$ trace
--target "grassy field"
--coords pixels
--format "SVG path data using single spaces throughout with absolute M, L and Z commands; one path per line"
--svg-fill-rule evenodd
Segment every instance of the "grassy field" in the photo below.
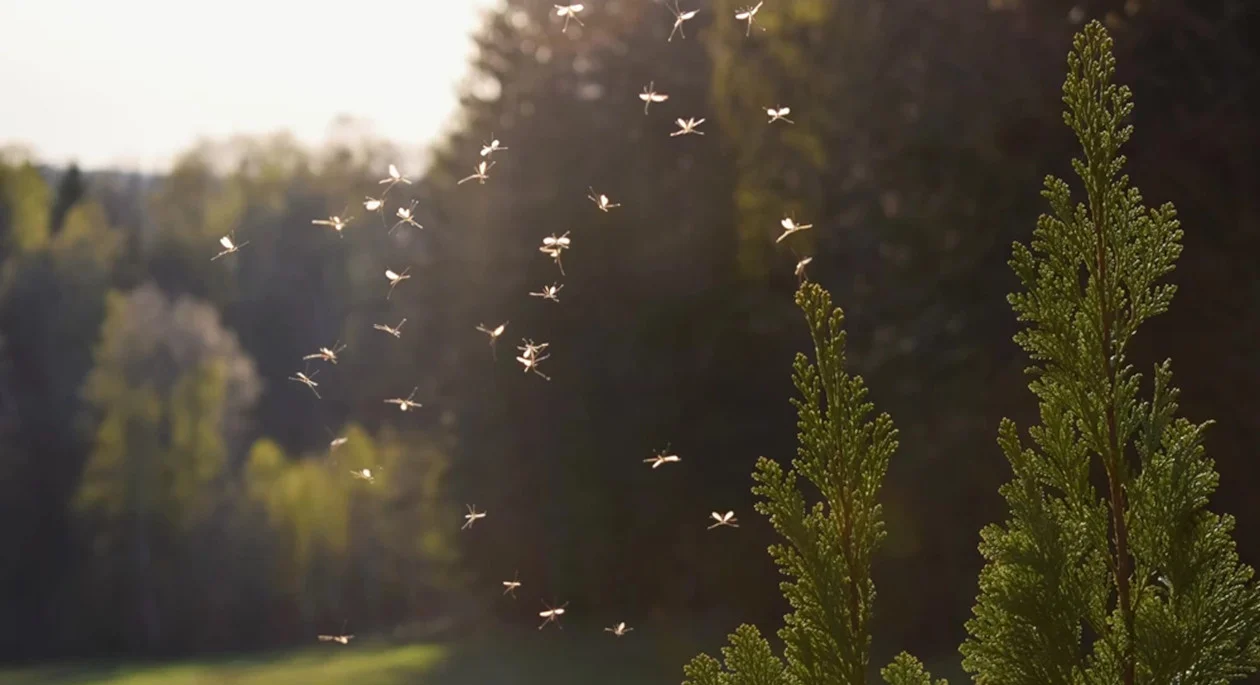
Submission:
M 682 681 L 681 665 L 703 647 L 693 638 L 682 638 L 672 631 L 653 632 L 641 629 L 617 639 L 597 626 L 566 626 L 564 630 L 523 630 L 481 635 L 457 644 L 394 645 L 356 641 L 347 646 L 326 644 L 289 652 L 234 658 L 147 665 L 60 665 L 0 672 L 0 684 L 9 685 L 431 685 L 567 684 L 636 685 Z

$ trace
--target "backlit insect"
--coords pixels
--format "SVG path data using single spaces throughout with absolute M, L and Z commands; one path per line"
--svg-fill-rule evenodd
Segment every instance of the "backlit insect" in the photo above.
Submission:
M 763 0 L 754 7 L 741 9 L 736 13 L 735 18 L 739 21 L 747 21 L 748 24 L 746 32 L 746 37 L 749 35 L 757 13 L 764 3 Z
M 505 588 L 503 595 L 511 595 L 515 600 L 516 596 L 515 591 L 523 585 L 518 579 L 518 573 L 516 573 L 513 580 L 507 581 L 502 581 L 502 584 Z
M 570 247 L 571 241 L 566 231 L 563 235 L 557 236 L 554 234 L 543 239 L 543 245 L 538 249 L 552 258 L 558 266 L 562 275 L 565 274 L 562 262 L 562 251 Z
M 335 451 L 338 447 L 342 446 L 348 442 L 348 437 L 341 436 L 343 437 L 337 437 L 330 441 L 329 446 L 330 451 Z
M 812 261 L 813 257 L 806 257 L 799 260 L 795 268 L 795 274 L 801 282 L 807 280 L 806 271 L 806 266 Z
M 382 200 L 388 194 L 389 190 L 399 183 L 403 183 L 409 185 L 411 184 L 411 180 L 401 174 L 397 167 L 393 164 L 388 165 L 388 177 L 379 181 L 379 185 L 387 185 L 382 195 Z
M 674 35 L 677 31 L 685 40 L 685 33 L 682 27 L 685 22 L 694 18 L 697 14 L 698 10 L 683 11 L 679 9 L 677 0 L 675 0 L 673 8 L 667 7 L 675 17 L 675 22 L 672 30 L 667 42 L 671 42 Z
M 486 517 L 487 513 L 485 512 L 478 512 L 475 507 L 475 505 L 465 505 L 469 513 L 464 516 L 466 522 L 460 529 L 470 529 L 476 521 Z
M 584 5 L 580 4 L 571 4 L 569 5 L 554 5 L 557 16 L 562 16 L 565 20 L 562 32 L 566 31 L 570 20 L 576 21 L 580 26 L 584 26 L 577 14 L 584 10 Z
M 770 118 L 768 123 L 773 123 L 774 121 L 781 120 L 792 125 L 794 121 L 786 117 L 790 112 L 790 108 L 781 106 L 777 108 L 767 108 L 766 113 Z
M 480 323 L 475 329 L 488 335 L 490 339 L 490 346 L 492 350 L 492 356 L 497 359 L 497 354 L 495 351 L 497 340 L 505 331 L 508 322 L 504 322 L 493 329 L 489 329 Z
M 355 636 L 352 634 L 340 634 L 336 635 L 317 635 L 320 642 L 335 642 L 346 646 Z M 342 631 L 345 627 L 345 623 L 343 622 Z
M 633 628 L 627 626 L 623 620 L 614 626 L 605 628 L 604 631 L 612 633 L 617 637 L 623 636 L 629 632 L 633 632 Z
M 374 482 L 375 475 L 370 468 L 363 468 L 350 471 L 351 475 L 355 478 L 369 482 Z
M 372 212 L 380 211 L 383 206 L 383 200 L 367 196 L 363 203 L 365 210 Z
M 720 514 L 717 512 L 712 512 L 710 517 L 717 522 L 708 527 L 709 530 L 720 526 L 739 527 L 733 511 L 729 511 L 724 514 Z
M 812 228 L 812 224 L 797 224 L 793 218 L 786 217 L 781 220 L 780 224 L 784 228 L 784 232 L 775 240 L 777 244 L 793 233 L 805 230 Z
M 395 328 L 384 324 L 373 324 L 373 328 L 387 333 L 396 338 L 401 338 L 401 330 L 407 319 L 403 318 Z
M 541 362 L 549 358 L 549 355 L 540 355 L 548 347 L 549 343 L 540 343 L 536 344 L 525 338 L 523 346 L 518 347 L 522 354 L 517 357 L 517 361 L 523 364 L 525 373 L 532 371 L 546 380 L 550 380 L 550 378 L 539 371 L 538 366 Z
M 545 620 L 538 627 L 539 631 L 549 623 L 553 622 L 557 623 L 557 627 L 561 627 L 558 620 L 565 612 L 565 608 L 568 603 L 555 607 L 548 605 L 544 602 L 546 610 L 539 612 L 539 616 Z
M 317 352 L 303 357 L 303 360 L 312 360 L 317 359 L 325 361 L 335 365 L 338 360 L 338 354 L 345 349 L 345 345 L 335 345 L 331 348 L 321 346 Z
M 398 405 L 400 410 L 404 412 L 414 408 L 421 408 L 423 405 L 417 402 L 413 401 L 414 396 L 418 390 L 418 386 L 414 388 L 406 399 L 399 398 L 395 398 L 384 400 L 385 403 Z
M 234 253 L 249 243 L 249 240 L 239 244 L 234 243 L 232 234 L 220 237 L 219 242 L 224 249 L 211 259 L 211 262 L 229 254 Z
M 409 271 L 409 266 L 403 272 L 397 273 L 389 269 L 385 269 L 385 277 L 390 281 L 390 289 L 387 295 L 387 301 L 392 295 L 393 289 L 401 282 L 410 278 Z
M 685 121 L 679 117 L 676 122 L 680 129 L 670 134 L 671 137 L 689 134 L 706 135 L 696 128 L 706 120 L 703 118 L 699 119 L 691 118 Z
M 668 100 L 669 95 L 655 92 L 654 87 L 654 81 L 649 84 L 639 96 L 640 99 L 645 102 L 644 113 L 648 115 L 648 109 L 652 103 L 659 103 Z
M 551 286 L 544 286 L 540 292 L 530 292 L 530 296 L 540 297 L 544 299 L 559 302 L 558 293 L 564 286 L 562 284 L 558 285 L 553 283 Z
M 652 463 L 651 469 L 655 469 L 667 463 L 676 463 L 681 461 L 681 458 L 675 454 L 665 454 L 664 452 L 660 452 L 651 457 L 642 461 L 645 463 Z
M 607 212 L 612 208 L 620 207 L 620 203 L 612 203 L 607 195 L 594 193 L 593 188 L 588 188 L 589 192 L 588 197 L 601 211 Z
M 482 157 L 489 157 L 493 152 L 510 149 L 500 145 L 500 141 L 497 139 L 493 139 L 493 133 L 491 142 L 482 146 L 480 153 Z
M 314 371 L 309 376 L 303 372 L 297 372 L 295 376 L 288 377 L 290 380 L 304 384 L 313 392 L 318 399 L 322 399 L 317 390 L 318 383 L 312 380 L 313 376 L 317 375 L 319 371 Z
M 473 179 L 478 179 L 479 184 L 483 184 L 488 178 L 488 170 L 494 166 L 495 162 L 482 161 L 474 167 L 475 173 L 464 178 L 457 182 L 457 186 Z
M 340 237 L 344 228 L 349 224 L 353 217 L 330 216 L 327 220 L 318 219 L 312 221 L 312 224 L 317 225 L 329 226 L 335 230 Z
M 413 200 L 408 207 L 399 207 L 396 211 L 396 216 L 399 220 L 387 232 L 392 233 L 395 229 L 401 225 L 407 224 L 419 229 L 424 227 L 414 220 L 414 212 L 417 202 Z

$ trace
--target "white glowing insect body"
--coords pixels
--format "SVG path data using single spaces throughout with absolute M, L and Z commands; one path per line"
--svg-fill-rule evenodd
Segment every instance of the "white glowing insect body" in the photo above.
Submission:
M 795 275 L 802 281 L 807 279 L 805 270 L 807 265 L 812 261 L 813 257 L 806 257 L 799 260 L 794 271 Z
M 363 204 L 366 210 L 370 212 L 374 212 L 378 211 L 382 208 L 384 203 L 383 200 L 367 196 L 364 201 Z
M 577 16 L 584 8 L 584 4 L 571 4 L 567 5 L 554 5 L 557 16 L 564 17 L 564 25 L 561 32 L 566 32 L 570 20 L 576 21 L 581 26 L 585 26 Z
M 780 242 L 790 235 L 794 233 L 812 228 L 813 224 L 797 224 L 793 218 L 785 217 L 779 222 L 785 231 L 776 239 L 776 243 Z
M 325 220 L 320 219 L 312 220 L 312 224 L 317 225 L 329 226 L 335 230 L 340 235 L 345 228 L 354 217 L 347 217 L 343 218 L 339 216 L 334 215 Z
M 335 345 L 331 348 L 327 347 L 320 347 L 317 352 L 303 357 L 303 360 L 312 360 L 317 359 L 325 361 L 335 365 L 338 361 L 338 354 L 345 349 L 345 345 Z
M 675 454 L 666 454 L 661 452 L 654 455 L 653 457 L 643 460 L 644 463 L 652 463 L 651 469 L 655 469 L 667 463 L 676 463 L 681 461 L 681 458 Z
M 370 482 L 374 482 L 375 475 L 370 468 L 363 468 L 356 470 L 351 470 L 350 472 L 353 477 Z
M 395 328 L 384 324 L 373 324 L 373 328 L 387 333 L 396 338 L 400 338 L 401 334 L 401 330 L 407 319 L 403 318 Z
M 470 529 L 476 521 L 486 517 L 487 513 L 483 511 L 479 512 L 476 510 L 475 505 L 466 505 L 469 513 L 464 516 L 466 522 L 460 529 Z
M 693 19 L 697 14 L 699 10 L 693 10 L 683 11 L 679 9 L 677 0 L 675 0 L 674 7 L 672 8 L 667 7 L 675 17 L 675 22 L 667 42 L 672 42 L 675 32 L 679 33 L 685 40 L 685 33 L 683 30 L 683 24 L 687 21 Z
M 595 203 L 598 209 L 607 213 L 610 209 L 622 206 L 618 203 L 613 203 L 607 195 L 603 194 L 597 194 L 592 188 L 588 188 L 589 192 L 588 199 Z
M 248 241 L 238 244 L 234 243 L 233 236 L 231 234 L 220 237 L 219 242 L 224 249 L 211 259 L 212 262 L 222 257 L 236 252 L 250 242 Z
M 488 157 L 494 152 L 504 150 L 508 150 L 509 148 L 505 146 L 500 146 L 500 139 L 492 139 L 490 143 L 483 145 L 480 152 L 481 156 Z
M 786 117 L 792 110 L 788 107 L 781 106 L 777 108 L 767 108 L 766 113 L 770 118 L 768 122 L 769 123 L 780 120 L 790 124 L 794 124 L 794 121 Z
M 351 634 L 352 635 L 319 635 L 318 639 L 323 642 L 327 642 L 329 641 L 339 643 L 346 646 L 355 636 Z
M 541 353 L 548 347 L 549 343 L 535 343 L 525 338 L 523 346 L 518 347 L 522 354 L 515 359 L 523 365 L 525 373 L 533 372 L 546 380 L 550 380 L 550 378 L 538 370 L 538 365 L 550 357 Z
M 675 121 L 680 129 L 670 134 L 671 137 L 689 134 L 706 135 L 696 128 L 706 120 L 703 118 L 699 119 L 691 118 L 684 120 L 680 118 Z
M 648 115 L 648 109 L 652 103 L 658 103 L 666 101 L 670 97 L 666 94 L 658 93 L 654 90 L 654 81 L 645 87 L 643 92 L 638 97 L 645 102 L 644 113 Z
M 519 576 L 518 573 L 514 575 L 514 579 L 509 581 L 502 581 L 502 584 L 505 588 L 503 595 L 511 595 L 515 600 L 516 596 L 515 591 L 523 585 L 519 580 Z
M 627 626 L 623 620 L 614 626 L 605 628 L 604 631 L 612 633 L 614 636 L 619 637 L 623 636 L 629 632 L 633 632 L 633 628 Z
M 487 171 L 494 166 L 495 162 L 482 161 L 474 167 L 474 173 L 458 181 L 457 186 L 474 179 L 478 180 L 479 184 L 483 184 L 489 177 Z
M 509 322 L 505 322 L 492 329 L 488 329 L 483 324 L 479 324 L 475 329 L 488 335 L 490 339 L 490 346 L 492 350 L 492 356 L 497 359 L 496 344 L 498 339 L 504 332 Z
M 553 258 L 563 276 L 565 274 L 562 262 L 562 252 L 571 246 L 571 242 L 568 231 L 562 235 L 558 237 L 554 234 L 543 239 L 543 245 L 538 249 L 542 252 Z
M 337 437 L 330 441 L 329 446 L 330 451 L 335 451 L 338 447 L 342 446 L 348 442 L 348 437 Z
M 539 612 L 539 616 L 545 620 L 538 627 L 539 631 L 549 623 L 556 622 L 559 628 L 559 617 L 564 615 L 567 602 L 557 607 L 553 607 L 544 603 L 546 610 Z
M 413 401 L 414 396 L 418 390 L 418 386 L 411 391 L 408 397 L 404 399 L 400 398 L 395 398 L 384 400 L 385 403 L 391 404 L 395 404 L 399 406 L 399 410 L 405 412 L 411 409 L 423 407 L 423 405 L 417 402 Z
M 319 371 L 314 371 L 309 376 L 303 372 L 297 372 L 295 376 L 288 377 L 290 380 L 304 384 L 313 392 L 318 399 L 322 399 L 317 390 L 318 383 L 312 380 L 313 376 L 317 375 Z
M 749 35 L 757 13 L 764 3 L 763 0 L 754 7 L 744 8 L 736 13 L 735 18 L 739 21 L 747 21 L 746 37 Z
M 414 220 L 414 212 L 417 202 L 413 200 L 408 207 L 398 207 L 396 211 L 395 215 L 399 220 L 387 231 L 392 234 L 395 229 L 402 225 L 406 224 L 414 227 L 418 229 L 423 229 L 423 226 Z
M 712 512 L 710 517 L 717 522 L 707 527 L 711 529 L 721 526 L 725 526 L 738 528 L 739 527 L 733 511 L 729 511 L 724 514 L 720 514 L 719 512 Z
M 563 284 L 553 284 L 549 286 L 543 286 L 541 292 L 531 292 L 529 296 L 540 297 L 546 300 L 551 300 L 559 303 L 558 292 L 564 287 Z
M 385 277 L 390 281 L 390 289 L 387 295 L 387 299 L 391 298 L 394 288 L 401 282 L 410 278 L 409 271 L 409 266 L 403 272 L 397 273 L 389 269 L 385 269 Z
M 379 181 L 379 185 L 388 185 L 382 195 L 382 200 L 388 194 L 389 190 L 399 183 L 410 185 L 412 181 L 400 173 L 399 169 L 393 164 L 389 164 L 388 169 L 388 177 Z

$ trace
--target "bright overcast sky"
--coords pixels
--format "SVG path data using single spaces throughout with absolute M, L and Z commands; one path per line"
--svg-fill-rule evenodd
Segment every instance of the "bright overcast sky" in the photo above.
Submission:
M 466 73 L 472 35 L 483 9 L 497 4 L 496 0 L 211 0 L 0 0 L 0 147 L 15 144 L 29 148 L 40 160 L 59 165 L 76 159 L 85 168 L 109 166 L 158 170 L 202 136 L 219 138 L 238 133 L 261 134 L 285 130 L 313 145 L 326 139 L 332 120 L 344 113 L 368 124 L 372 133 L 412 148 L 426 144 L 448 123 L 456 105 L 455 86 Z

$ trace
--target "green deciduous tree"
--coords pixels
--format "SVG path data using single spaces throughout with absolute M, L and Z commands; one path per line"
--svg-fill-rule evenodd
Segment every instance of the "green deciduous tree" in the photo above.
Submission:
M 724 651 L 725 668 L 713 657 L 701 654 L 686 667 L 687 682 L 693 685 L 857 684 L 866 683 L 875 593 L 871 572 L 872 558 L 885 534 L 880 505 L 876 501 L 891 456 L 897 448 L 897 433 L 888 414 L 875 416 L 862 378 L 847 374 L 842 310 L 832 308 L 830 296 L 817 284 L 805 284 L 795 299 L 805 314 L 816 352 L 816 365 L 799 353 L 794 364 L 794 381 L 801 398 L 793 401 L 798 411 L 798 455 L 787 472 L 778 462 L 763 457 L 756 462 L 754 493 L 761 498 L 755 509 L 767 517 L 784 541 L 770 547 L 770 553 L 788 580 L 780 585 L 793 610 L 778 633 L 785 646 L 782 660 L 775 656 L 768 642 L 753 625 L 741 625 Z M 892 684 L 931 683 L 919 661 L 903 653 L 882 673 Z M 799 482 L 802 477 L 821 494 L 822 501 L 810 503 Z
M 1043 191 L 1052 211 L 1040 218 L 1030 247 L 1016 243 L 1010 263 L 1025 289 L 1008 297 L 1025 328 L 1015 338 L 1033 359 L 1031 389 L 1040 403 L 1041 425 L 1029 429 L 1034 447 L 1024 446 L 1013 421 L 1003 421 L 998 438 L 1015 477 L 1000 490 L 1010 507 L 1010 519 L 983 531 L 980 593 L 963 647 L 964 666 L 981 683 L 1052 685 L 1058 683 L 1148 683 L 1152 685 L 1229 682 L 1255 671 L 1260 662 L 1260 599 L 1251 568 L 1239 562 L 1231 535 L 1234 518 L 1206 510 L 1219 478 L 1202 445 L 1209 422 L 1197 424 L 1176 416 L 1178 395 L 1167 360 L 1155 367 L 1149 399 L 1142 399 L 1140 380 L 1126 354 L 1139 325 L 1169 308 L 1176 286 L 1162 281 L 1180 257 L 1182 232 L 1171 204 L 1151 209 L 1121 171 L 1126 160 L 1119 150 L 1132 133 L 1130 90 L 1112 83 L 1115 67 L 1111 40 L 1101 24 L 1092 21 L 1076 38 L 1063 91 L 1064 121 L 1074 131 L 1085 154 L 1072 164 L 1084 187 L 1085 202 L 1074 204 L 1069 183 L 1050 176 Z

